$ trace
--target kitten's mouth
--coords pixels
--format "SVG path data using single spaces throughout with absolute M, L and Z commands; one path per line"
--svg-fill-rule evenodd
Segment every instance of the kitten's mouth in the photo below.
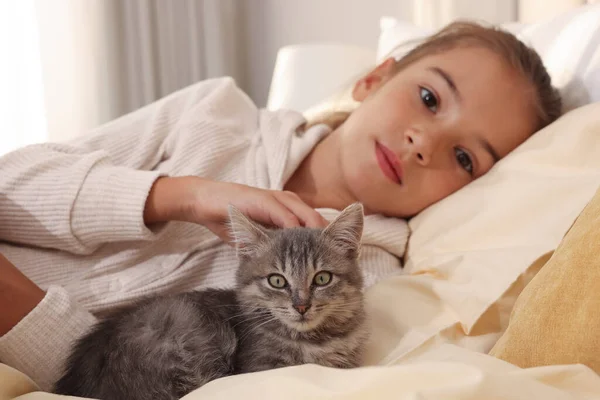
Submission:
M 310 318 L 305 315 L 299 315 L 295 320 L 295 322 L 302 323 L 304 323 L 310 321 Z
M 315 329 L 319 326 L 321 322 L 321 318 L 312 314 L 310 315 L 299 315 L 293 320 L 289 322 L 292 322 L 288 325 L 294 329 L 301 332 L 305 332 L 310 331 Z
M 312 330 L 316 328 L 316 325 L 313 324 L 308 321 L 299 321 L 294 324 L 295 326 L 293 327 L 296 331 L 301 332 L 307 332 Z

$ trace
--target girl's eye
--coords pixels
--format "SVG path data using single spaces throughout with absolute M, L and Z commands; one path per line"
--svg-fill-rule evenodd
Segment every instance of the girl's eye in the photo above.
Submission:
M 463 150 L 459 148 L 455 148 L 455 156 L 457 161 L 462 168 L 470 174 L 472 175 L 473 173 L 473 163 L 468 153 Z
M 326 271 L 322 271 L 315 275 L 313 281 L 316 286 L 324 286 L 330 283 L 331 279 L 332 279 L 332 275 L 330 272 Z
M 437 112 L 438 108 L 438 100 L 433 93 L 429 90 L 425 88 L 421 87 L 420 90 L 420 96 L 423 103 L 430 111 L 434 113 Z
M 279 289 L 283 288 L 287 285 L 287 281 L 286 280 L 282 275 L 278 274 L 270 274 L 267 279 L 269 284 L 273 287 Z

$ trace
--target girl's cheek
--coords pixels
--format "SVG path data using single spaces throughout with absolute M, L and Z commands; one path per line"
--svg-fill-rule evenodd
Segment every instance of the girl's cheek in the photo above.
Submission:
M 405 94 L 404 96 L 396 96 L 393 100 L 389 99 L 384 108 L 385 115 L 392 127 L 396 129 L 400 127 L 405 126 L 415 117 L 418 111 Z
M 425 187 L 430 189 L 427 196 L 433 203 L 447 196 L 457 190 L 462 185 L 457 179 L 456 175 L 451 171 L 446 170 L 444 166 L 444 169 L 439 169 L 431 170 L 429 176 L 424 179 L 428 183 Z

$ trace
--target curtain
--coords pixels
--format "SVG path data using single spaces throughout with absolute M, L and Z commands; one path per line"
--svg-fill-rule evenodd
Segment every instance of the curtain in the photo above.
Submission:
M 239 1 L 229 0 L 0 0 L 0 50 L 4 60 L 0 64 L 0 128 L 2 132 L 0 154 L 30 143 L 42 141 L 63 141 L 80 135 L 101 124 L 140 107 L 199 80 L 230 74 L 242 85 L 244 80 L 239 55 Z
M 34 5 L 34 0 L 21 0 L 17 1 L 0 1 L 0 52 L 1 56 L 0 64 L 0 155 L 27 144 L 43 141 L 47 137 L 45 113 L 43 94 L 42 71 L 40 56 L 36 16 Z
M 125 109 L 129 110 L 137 108 L 169 93 L 202 79 L 226 75 L 233 76 L 239 81 L 243 80 L 239 59 L 239 24 L 240 18 L 236 0 L 179 0 L 175 1 L 153 0 L 128 0 L 119 2 L 119 14 L 122 18 L 123 56 L 125 89 Z

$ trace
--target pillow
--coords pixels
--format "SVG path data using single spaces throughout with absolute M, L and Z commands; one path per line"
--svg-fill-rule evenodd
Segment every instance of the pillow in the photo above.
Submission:
M 303 112 L 316 103 L 338 93 L 349 86 L 365 72 L 371 69 L 375 62 L 375 50 L 358 46 L 328 43 L 316 43 L 312 44 L 291 45 L 283 47 L 278 51 L 269 92 L 267 106 L 268 110 L 278 110 L 284 108 L 296 110 Z
M 547 21 L 531 25 L 514 23 L 504 24 L 503 27 L 515 34 L 524 42 L 536 49 L 542 58 L 555 85 L 561 91 L 566 111 L 587 104 L 600 101 L 600 4 L 579 7 L 569 12 Z M 434 31 L 414 27 L 407 23 L 384 17 L 381 22 L 381 33 L 379 38 L 376 61 L 380 62 L 391 54 L 398 59 L 413 46 L 402 46 L 408 41 L 425 37 Z
M 415 43 L 425 38 L 433 33 L 433 30 L 425 28 L 419 27 L 411 23 L 398 20 L 392 17 L 382 17 L 380 21 L 380 35 L 378 41 L 376 57 L 378 64 L 393 55 L 397 60 L 414 47 Z
M 438 297 L 457 317 L 464 331 L 469 333 L 479 319 L 539 257 L 555 249 L 567 230 L 600 185 L 600 102 L 572 111 L 534 135 L 492 168 L 490 172 L 462 189 L 425 210 L 408 223 L 412 233 L 407 247 L 405 269 L 408 274 L 426 274 L 437 277 L 438 283 L 435 288 Z
M 585 364 L 600 374 L 600 321 L 597 314 L 600 309 L 600 189 L 578 218 L 561 243 L 552 257 L 520 295 L 517 300 L 507 330 L 494 347 L 490 354 L 521 367 L 529 367 L 562 364 Z

